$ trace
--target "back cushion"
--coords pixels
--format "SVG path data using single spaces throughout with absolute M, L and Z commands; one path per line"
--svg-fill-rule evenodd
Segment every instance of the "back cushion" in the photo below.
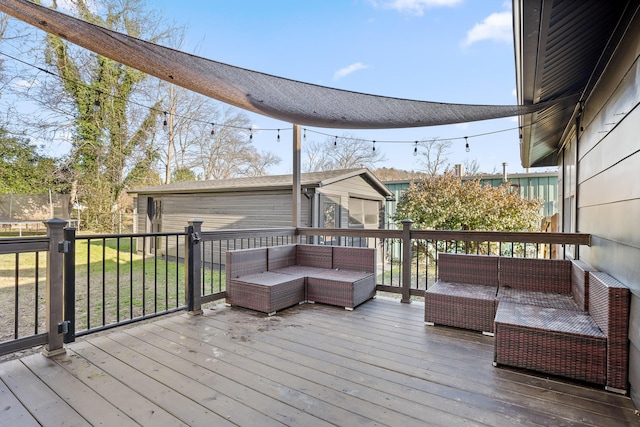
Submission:
M 566 260 L 500 257 L 500 287 L 509 287 L 520 290 L 561 294 L 571 294 L 571 262 Z
M 333 269 L 343 269 L 364 272 L 374 272 L 375 268 L 375 249 L 371 248 L 339 247 L 333 247 Z
M 314 267 L 332 269 L 332 246 L 314 245 L 300 245 L 297 245 L 296 254 L 296 263 L 299 265 Z
M 286 267 L 291 266 L 296 264 L 296 245 L 285 245 L 281 246 L 274 246 L 268 248 L 267 257 L 268 270 L 273 270 Z
M 438 279 L 447 282 L 478 284 L 494 286 L 498 286 L 498 257 L 494 256 L 455 254 L 439 253 L 438 258 Z
M 596 271 L 587 264 L 579 260 L 571 261 L 572 265 L 571 292 L 574 300 L 583 311 L 588 311 L 589 293 L 589 271 Z
M 226 256 L 226 276 L 230 278 L 235 278 L 251 274 L 261 273 L 267 270 L 267 248 L 256 248 L 252 249 L 227 251 Z

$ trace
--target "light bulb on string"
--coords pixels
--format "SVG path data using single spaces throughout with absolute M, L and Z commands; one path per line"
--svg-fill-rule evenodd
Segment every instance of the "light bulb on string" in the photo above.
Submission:
M 375 152 L 376 150 L 375 143 L 377 142 L 374 140 L 371 142 L 373 143 L 372 150 L 373 151 Z
M 253 136 L 253 131 L 251 127 L 249 130 L 250 131 L 249 138 L 250 142 L 252 142 Z
M 163 124 L 163 128 L 166 132 L 168 125 L 167 118 L 167 114 L 169 114 L 165 111 L 163 112 L 164 116 Z
M 335 136 L 334 143 L 334 147 L 338 146 L 337 145 L 337 142 L 338 138 L 339 137 Z
M 470 148 L 467 138 L 469 138 L 465 136 L 464 138 L 465 140 L 465 150 L 466 152 L 470 152 Z
M 418 152 L 418 141 L 415 141 L 415 143 L 413 155 L 416 156 L 417 156 Z
M 303 129 L 303 140 L 306 141 L 306 129 L 307 128 Z
M 277 135 L 277 142 L 280 142 L 280 129 L 278 129 L 277 132 L 278 132 Z
M 211 136 L 215 136 L 215 123 L 211 123 L 212 127 L 211 132 L 210 131 Z

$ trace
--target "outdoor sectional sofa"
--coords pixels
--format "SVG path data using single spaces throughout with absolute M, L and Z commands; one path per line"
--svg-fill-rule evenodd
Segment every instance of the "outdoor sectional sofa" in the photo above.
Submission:
M 276 246 L 228 251 L 226 257 L 226 283 L 227 301 L 229 305 L 252 309 L 271 315 L 280 310 L 303 302 L 329 304 L 343 307 L 349 310 L 374 297 L 376 290 L 376 250 L 368 248 L 346 247 L 300 244 Z
M 626 394 L 628 388 L 628 330 L 630 295 L 629 289 L 605 273 L 595 271 L 581 261 L 515 258 L 477 255 L 443 254 L 439 255 L 439 280 L 425 292 L 425 323 L 446 325 L 481 331 L 495 335 L 494 348 L 494 365 L 505 365 L 538 371 L 604 385 L 607 390 Z

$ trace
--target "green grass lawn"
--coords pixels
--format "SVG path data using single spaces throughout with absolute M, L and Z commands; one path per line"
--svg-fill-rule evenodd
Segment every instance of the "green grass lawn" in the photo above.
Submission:
M 76 331 L 82 330 L 176 308 L 185 304 L 185 272 L 182 260 L 175 261 L 175 256 L 165 258 L 161 251 L 157 254 L 142 254 L 136 251 L 136 239 L 112 239 L 76 240 L 76 275 L 75 279 L 76 305 Z M 34 253 L 19 254 L 16 270 L 16 254 L 0 255 L 0 341 L 13 338 L 17 312 L 19 337 L 33 334 L 36 330 L 36 311 L 38 319 L 38 332 L 45 332 L 46 265 L 47 252 L 41 252 L 37 261 Z M 223 271 L 205 269 L 202 279 L 203 286 L 202 294 L 208 294 L 223 291 L 225 280 Z M 36 281 L 36 262 L 38 274 Z

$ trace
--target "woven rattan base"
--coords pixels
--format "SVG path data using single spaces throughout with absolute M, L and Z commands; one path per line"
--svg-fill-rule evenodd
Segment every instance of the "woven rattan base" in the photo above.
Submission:
M 607 358 L 606 352 L 607 348 L 606 337 L 587 313 L 534 306 L 501 302 L 498 308 L 495 321 L 494 362 L 498 365 L 505 365 L 528 369 L 603 385 L 606 383 Z

